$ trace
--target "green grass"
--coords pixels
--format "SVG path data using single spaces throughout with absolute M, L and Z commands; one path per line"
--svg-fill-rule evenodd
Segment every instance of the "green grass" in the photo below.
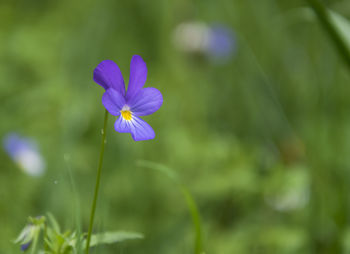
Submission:
M 165 177 L 138 166 L 137 161 L 150 161 L 174 170 L 195 201 L 187 200 L 194 214 L 197 206 L 201 219 L 201 240 L 204 253 L 349 253 L 349 203 L 348 195 L 350 160 L 350 79 L 348 69 L 332 40 L 312 12 L 306 1 L 254 0 L 190 1 L 91 1 L 43 1 L 5 0 L 0 3 L 0 138 L 12 130 L 36 139 L 47 162 L 47 174 L 37 179 L 27 176 L 13 163 L 4 150 L 0 149 L 0 253 L 21 253 L 12 242 L 25 224 L 28 216 L 42 215 L 51 212 L 64 230 L 80 228 L 87 232 L 99 153 L 100 133 L 104 110 L 100 100 L 104 90 L 92 81 L 92 71 L 101 60 L 112 59 L 119 65 L 127 84 L 130 60 L 133 54 L 140 54 L 148 65 L 147 86 L 159 88 L 164 97 L 164 104 L 158 112 L 145 118 L 156 131 L 156 139 L 146 142 L 134 142 L 128 134 L 116 133 L 113 128 L 114 117 L 110 118 L 94 232 L 111 231 L 129 231 L 142 233 L 145 239 L 100 247 L 97 253 L 160 253 L 164 254 L 193 253 L 195 235 L 187 207 L 175 184 Z M 203 57 L 179 52 L 173 44 L 173 32 L 178 24 L 189 20 L 224 23 L 233 29 L 237 38 L 237 53 L 226 63 L 218 65 Z M 323 2 L 327 8 L 347 19 L 350 15 L 349 1 L 328 0 Z

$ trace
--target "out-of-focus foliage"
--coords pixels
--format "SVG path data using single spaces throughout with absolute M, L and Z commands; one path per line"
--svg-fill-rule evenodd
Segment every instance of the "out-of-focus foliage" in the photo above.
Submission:
M 64 228 L 87 230 L 98 158 L 104 109 L 101 103 L 103 89 L 92 81 L 92 71 L 101 60 L 112 59 L 119 65 L 127 83 L 130 60 L 133 54 L 140 54 L 148 65 L 148 79 L 145 85 L 158 88 L 164 96 L 164 104 L 157 113 L 145 118 L 157 132 L 153 141 L 135 143 L 128 134 L 115 133 L 113 121 L 109 122 L 101 189 L 98 204 L 95 232 L 120 230 L 142 232 L 145 239 L 98 247 L 98 253 L 192 253 L 194 241 L 191 219 L 181 193 L 161 175 L 137 165 L 138 160 L 154 161 L 175 169 L 197 202 L 202 220 L 203 246 L 206 253 L 346 253 L 350 251 L 349 202 L 350 136 L 350 78 L 348 70 L 316 18 L 304 12 L 308 4 L 301 0 L 292 1 L 284 0 L 156 1 L 72 0 L 52 1 L 4 0 L 0 2 L 0 137 L 13 132 L 35 139 L 46 162 L 46 174 L 37 178 L 24 174 L 6 153 L 5 149 L 0 150 L 0 253 L 20 253 L 19 247 L 12 243 L 30 215 L 34 217 L 51 211 Z M 182 52 L 174 44 L 174 31 L 183 22 L 201 22 L 207 25 L 222 24 L 233 30 L 235 41 L 235 53 L 223 62 L 214 61 L 200 53 Z M 350 3 L 345 0 L 323 1 L 334 12 L 346 19 L 350 18 Z
M 22 251 L 24 252 L 50 254 L 66 254 L 81 253 L 85 250 L 87 245 L 85 235 L 75 231 L 67 230 L 62 232 L 58 223 L 52 214 L 48 214 L 47 216 L 39 216 L 36 218 L 29 217 L 28 222 L 15 241 L 16 244 L 20 245 Z M 92 235 L 90 245 L 88 246 L 93 247 L 104 244 L 113 244 L 122 242 L 126 240 L 142 239 L 143 237 L 141 233 L 116 231 L 115 232 L 105 232 Z

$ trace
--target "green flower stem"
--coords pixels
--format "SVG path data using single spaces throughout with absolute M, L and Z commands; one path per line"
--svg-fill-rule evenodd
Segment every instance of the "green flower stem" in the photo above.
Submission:
M 310 3 L 309 4 L 313 9 L 317 16 L 321 24 L 324 28 L 332 40 L 338 51 L 339 55 L 341 55 L 346 63 L 349 69 L 350 69 L 350 52 L 348 47 L 344 40 L 335 26 L 331 19 L 330 13 L 329 12 L 326 8 L 321 2 L 320 0 L 306 0 Z
M 192 218 L 193 225 L 195 233 L 195 241 L 194 252 L 195 254 L 199 254 L 203 253 L 202 246 L 201 227 L 201 221 L 198 209 L 196 204 L 193 198 L 190 193 L 185 186 L 181 185 L 180 184 L 180 188 L 184 196 Z
M 96 181 L 94 196 L 91 210 L 90 221 L 87 238 L 86 245 L 86 254 L 90 253 L 89 252 L 89 249 L 91 237 L 93 226 L 94 218 L 96 207 L 100 182 L 102 165 L 103 163 L 104 151 L 106 140 L 106 130 L 108 119 L 108 112 L 106 109 L 105 113 L 104 122 L 104 126 L 102 132 L 102 140 L 100 154 L 98 168 L 97 174 Z

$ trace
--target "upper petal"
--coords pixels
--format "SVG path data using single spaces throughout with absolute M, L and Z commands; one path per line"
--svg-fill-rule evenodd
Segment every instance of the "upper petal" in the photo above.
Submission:
M 109 113 L 115 116 L 120 115 L 120 111 L 123 107 L 125 104 L 125 99 L 123 95 L 122 95 L 117 91 L 112 88 L 110 88 L 106 90 L 102 97 L 102 103 Z
M 117 64 L 110 60 L 104 60 L 94 69 L 93 78 L 96 83 L 100 85 L 106 90 L 109 88 L 113 88 L 114 89 L 123 95 L 125 95 L 125 86 L 123 77 L 119 68 Z
M 126 120 L 121 116 L 119 117 L 115 123 L 115 130 L 118 132 L 127 132 L 131 133 L 132 137 L 135 141 L 138 141 L 152 139 L 156 136 L 155 135 L 154 131 L 151 126 L 141 119 L 136 116 L 133 115 L 132 120 Z
M 134 96 L 130 98 L 127 102 L 130 108 L 133 113 L 134 114 L 138 116 L 142 116 L 151 114 L 158 110 L 161 106 L 163 102 L 163 98 L 161 93 L 158 89 L 154 88 L 143 88 Z
M 141 89 L 144 85 L 146 81 L 147 77 L 147 69 L 146 64 L 143 60 L 140 55 L 134 55 L 131 60 L 130 69 L 130 74 L 128 87 L 127 92 L 127 98 L 130 98 L 137 93 L 139 89 Z

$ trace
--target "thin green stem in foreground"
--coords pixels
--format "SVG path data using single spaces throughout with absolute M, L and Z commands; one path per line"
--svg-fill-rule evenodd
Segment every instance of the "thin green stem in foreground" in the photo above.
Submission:
M 323 4 L 318 0 L 307 0 L 313 9 L 317 16 L 321 24 L 324 28 L 332 40 L 338 51 L 339 55 L 341 55 L 349 68 L 350 68 L 350 51 L 347 45 L 337 29 L 333 23 L 330 16 L 329 12 Z
M 96 181 L 94 196 L 91 210 L 90 221 L 87 238 L 86 245 L 86 254 L 90 253 L 89 252 L 89 249 L 91 237 L 93 226 L 94 219 L 97 201 L 99 188 L 100 184 L 101 173 L 103 161 L 105 144 L 106 142 L 106 130 L 108 119 L 108 112 L 106 109 L 105 113 L 104 122 L 104 126 L 102 130 L 102 140 L 100 154 L 98 168 L 97 174 Z
M 201 254 L 202 252 L 202 246 L 201 227 L 201 221 L 198 209 L 196 204 L 192 196 L 185 186 L 181 185 L 180 184 L 180 188 L 186 200 L 187 205 L 191 215 L 194 229 L 195 233 L 195 237 L 194 252 L 196 254 Z

